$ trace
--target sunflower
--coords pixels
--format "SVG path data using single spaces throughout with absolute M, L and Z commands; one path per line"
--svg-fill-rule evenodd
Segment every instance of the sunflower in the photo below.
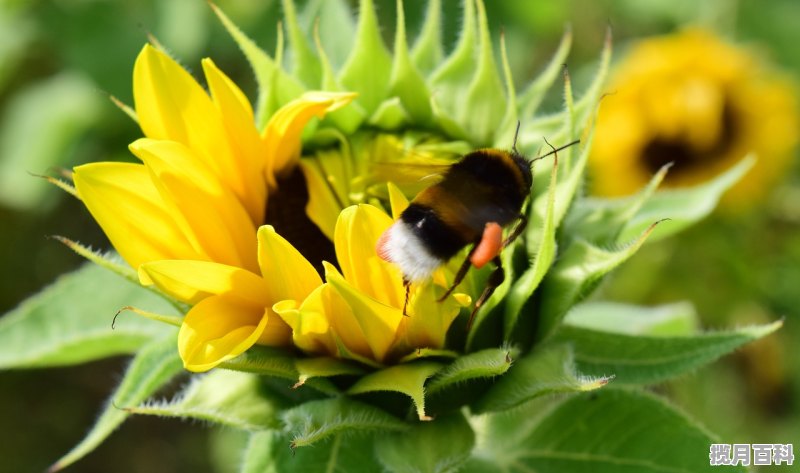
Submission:
M 231 278 L 260 271 L 256 230 L 265 220 L 270 195 L 275 193 L 279 181 L 295 167 L 300 154 L 300 136 L 308 121 L 347 104 L 355 94 L 308 92 L 278 109 L 261 132 L 256 128 L 252 107 L 239 88 L 209 59 L 202 61 L 210 95 L 179 65 L 165 53 L 150 45 L 145 45 L 136 61 L 133 74 L 135 114 L 145 136 L 130 145 L 130 150 L 142 163 L 100 162 L 75 167 L 73 177 L 78 194 L 122 257 L 135 269 L 153 261 L 184 260 L 193 262 L 185 277 L 201 274 L 206 281 L 217 277 L 213 270 L 218 264 L 229 269 Z M 258 299 L 261 312 L 253 313 L 247 299 L 221 295 L 199 304 L 206 296 L 196 294 L 178 299 L 196 305 L 189 313 L 181 331 L 180 351 L 188 368 L 211 367 L 208 354 L 201 356 L 198 352 L 220 353 L 215 362 L 237 355 L 257 342 L 273 345 L 286 345 L 291 340 L 289 329 L 277 316 L 269 317 L 263 297 Z M 275 303 L 284 296 L 301 297 L 295 293 L 267 296 L 269 290 L 260 295 Z M 153 284 L 148 270 L 140 270 L 142 284 Z M 198 356 L 205 360 L 201 366 L 193 362 Z M 202 320 L 199 328 L 193 321 Z M 269 277 L 284 277 L 276 273 Z
M 794 89 L 788 81 L 762 63 L 754 52 L 726 43 L 709 31 L 693 28 L 675 34 L 647 39 L 635 44 L 617 68 L 609 88 L 611 94 L 604 99 L 598 119 L 597 134 L 590 160 L 593 191 L 597 194 L 611 196 L 631 194 L 641 187 L 665 164 L 673 163 L 664 185 L 680 187 L 708 181 L 753 151 L 759 160 L 749 174 L 728 192 L 724 201 L 738 206 L 756 202 L 786 170 L 798 139 L 798 121 Z

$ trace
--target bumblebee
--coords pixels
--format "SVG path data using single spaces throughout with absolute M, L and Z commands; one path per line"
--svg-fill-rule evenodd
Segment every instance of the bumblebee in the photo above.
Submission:
M 433 272 L 471 244 L 471 248 L 456 274 L 453 283 L 439 301 L 449 296 L 465 277 L 471 265 L 480 268 L 492 261 L 496 267 L 488 279 L 486 287 L 475 304 L 467 325 L 469 330 L 478 310 L 504 280 L 504 273 L 499 253 L 522 233 L 528 222 L 522 210 L 532 187 L 532 163 L 579 142 L 575 141 L 532 160 L 528 159 L 516 150 L 516 134 L 511 151 L 496 149 L 481 149 L 468 153 L 444 172 L 442 180 L 419 193 L 391 226 L 380 237 L 376 249 L 379 257 L 398 266 L 402 272 L 406 295 L 403 313 L 406 314 L 410 285 L 430 278 Z M 507 237 L 503 238 L 503 229 L 513 226 Z

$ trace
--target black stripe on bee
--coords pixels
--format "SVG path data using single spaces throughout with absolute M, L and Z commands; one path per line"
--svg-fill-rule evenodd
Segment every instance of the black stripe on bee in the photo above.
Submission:
M 443 261 L 449 260 L 470 242 L 463 239 L 461 235 L 446 225 L 433 209 L 424 205 L 412 202 L 403 212 L 400 218 L 414 235 L 421 241 L 425 242 L 425 247 L 430 251 L 431 255 Z

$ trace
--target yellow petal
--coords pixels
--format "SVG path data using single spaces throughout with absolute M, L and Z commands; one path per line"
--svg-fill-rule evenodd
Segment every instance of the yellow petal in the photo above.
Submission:
M 327 113 L 335 110 L 347 104 L 355 98 L 356 94 L 352 93 L 312 92 L 306 92 L 300 97 L 281 107 L 270 119 L 261 137 L 266 145 L 266 156 L 268 160 L 266 168 L 266 178 L 272 183 L 275 175 L 292 166 L 300 154 L 301 144 L 301 134 L 308 121 L 315 117 L 322 118 Z
M 301 169 L 305 177 L 308 189 L 309 199 L 305 210 L 309 218 L 322 232 L 327 237 L 332 240 L 338 215 L 342 209 L 333 190 L 327 181 L 327 177 L 322 172 L 315 164 L 302 159 L 299 163 Z
M 126 163 L 101 162 L 79 166 L 74 169 L 73 179 L 80 197 L 118 252 L 134 268 L 147 261 L 184 258 L 189 259 L 205 258 L 193 248 L 175 223 L 173 217 L 153 184 L 145 165 Z
M 331 326 L 327 318 L 328 308 L 323 293 L 323 286 L 318 286 L 298 307 L 298 302 L 293 300 L 287 300 L 279 302 L 272 307 L 275 313 L 291 328 L 293 344 L 306 353 L 336 355 L 336 346 L 331 334 Z
M 392 219 L 376 207 L 370 205 L 362 204 L 350 207 L 341 212 L 335 229 L 334 242 L 338 261 L 345 279 L 360 291 L 383 304 L 395 307 L 402 307 L 405 297 L 401 273 L 395 265 L 384 261 L 377 255 L 376 244 L 380 236 L 392 223 Z
M 266 225 L 259 228 L 258 233 L 258 258 L 262 276 L 267 283 L 271 300 L 276 301 L 287 299 L 296 300 L 303 300 L 314 290 L 322 284 L 320 276 L 311 264 L 288 241 L 278 234 L 272 226 Z
M 251 304 L 234 296 L 226 294 L 209 297 L 194 306 L 187 314 L 179 332 L 178 343 L 179 353 L 187 370 L 198 372 L 206 371 L 225 361 L 238 356 L 256 343 L 267 327 L 269 318 L 264 307 Z
M 171 296 L 190 304 L 194 304 L 212 295 L 230 293 L 251 304 L 263 307 L 269 307 L 272 303 L 267 296 L 268 288 L 265 281 L 260 277 L 244 269 L 212 262 L 183 260 L 166 260 L 147 263 L 140 266 L 139 271 L 140 279 L 143 284 L 150 282 Z
M 180 142 L 193 150 L 219 178 L 235 189 L 238 180 L 236 164 L 220 113 L 202 87 L 194 80 L 192 76 L 166 54 L 146 44 L 135 61 L 133 83 L 135 108 L 140 124 L 145 135 L 150 138 Z
M 248 214 L 239 201 L 230 191 L 192 151 L 178 142 L 147 139 L 140 139 L 130 145 L 131 151 L 144 162 L 153 175 L 153 181 L 166 203 L 172 204 L 174 221 L 181 227 L 187 238 L 199 252 L 206 254 L 213 261 L 242 267 L 256 271 L 256 251 L 255 228 Z
M 410 316 L 403 318 L 398 331 L 400 335 L 396 354 L 406 354 L 414 349 L 423 348 L 439 349 L 444 347 L 445 339 L 448 329 L 459 313 L 463 302 L 469 303 L 471 298 L 461 293 L 450 297 L 439 303 L 438 299 L 446 290 L 434 284 L 428 283 L 419 288 L 410 302 Z
M 399 188 L 391 182 L 388 182 L 387 184 L 392 214 L 392 218 L 396 220 L 399 218 L 401 213 L 408 207 L 409 201 Z
M 264 149 L 258 131 L 255 126 L 254 117 L 251 105 L 243 93 L 211 60 L 206 58 L 202 64 L 213 102 L 222 117 L 224 126 L 230 143 L 233 148 L 235 174 L 230 184 L 255 223 L 263 220 L 267 195 L 266 183 L 263 177 L 263 164 Z
M 361 329 L 372 354 L 372 358 L 380 362 L 384 361 L 397 336 L 397 330 L 404 317 L 400 308 L 386 305 L 361 292 L 342 277 L 332 265 L 324 262 L 327 282 L 347 304 L 350 308 L 353 316 Z M 341 336 L 346 335 L 336 331 Z M 334 319 L 338 314 L 333 314 Z

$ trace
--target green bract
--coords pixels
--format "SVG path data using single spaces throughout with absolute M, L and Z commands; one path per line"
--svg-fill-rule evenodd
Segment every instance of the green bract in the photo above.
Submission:
M 528 157 L 545 150 L 543 138 L 558 145 L 580 138 L 581 144 L 535 164 L 527 232 L 502 254 L 507 279 L 483 308 L 469 334 L 459 322 L 451 328 L 445 350 L 421 350 L 388 367 L 322 357 L 310 358 L 282 349 L 257 346 L 206 375 L 198 375 L 172 400 L 157 400 L 150 397 L 181 372 L 173 327 L 124 314 L 113 331 L 106 315 L 125 306 L 136 306 L 162 321 L 175 322 L 185 306 L 168 303 L 122 279 L 109 279 L 105 268 L 87 267 L 65 276 L 0 320 L 0 366 L 10 369 L 68 365 L 122 353 L 136 354 L 124 378 L 87 438 L 53 466 L 57 471 L 90 452 L 130 414 L 200 419 L 249 432 L 240 471 L 379 471 L 503 471 L 696 472 L 708 467 L 708 447 L 714 437 L 667 403 L 642 390 L 643 386 L 687 373 L 779 328 L 781 323 L 710 333 L 698 332 L 696 315 L 686 303 L 648 309 L 586 300 L 605 275 L 633 255 L 648 238 L 663 238 L 708 215 L 721 194 L 747 170 L 747 160 L 702 187 L 656 194 L 664 168 L 640 194 L 624 199 L 590 199 L 581 194 L 592 137 L 592 124 L 611 55 L 610 37 L 603 48 L 596 74 L 587 89 L 576 99 L 563 65 L 571 44 L 569 31 L 544 71 L 519 92 L 515 90 L 501 39 L 499 60 L 495 54 L 482 1 L 465 0 L 463 26 L 457 46 L 445 58 L 439 35 L 440 1 L 431 1 L 420 35 L 411 47 L 406 35 L 402 1 L 398 1 L 395 41 L 392 51 L 383 43 L 372 0 L 361 0 L 354 38 L 349 36 L 344 1 L 310 2 L 304 17 L 337 17 L 342 34 L 323 38 L 301 28 L 292 0 L 283 0 L 289 48 L 270 56 L 244 35 L 217 7 L 213 8 L 252 66 L 259 88 L 255 117 L 262 127 L 275 110 L 308 90 L 356 91 L 359 98 L 318 123 L 301 166 L 318 170 L 320 182 L 329 179 L 333 213 L 352 203 L 369 202 L 391 208 L 389 192 L 371 151 L 389 136 L 421 155 L 426 152 L 454 155 L 479 147 L 510 148 L 517 122 L 522 123 L 517 146 Z M 563 87 L 564 108 L 550 116 L 536 115 L 544 96 L 559 79 Z M 83 255 L 129 277 L 129 268 L 72 244 Z M 464 285 L 481 288 L 488 272 L 475 271 Z M 87 288 L 103 297 L 86 297 Z M 325 200 L 309 203 L 325 209 Z M 342 67 L 332 67 L 334 54 Z

